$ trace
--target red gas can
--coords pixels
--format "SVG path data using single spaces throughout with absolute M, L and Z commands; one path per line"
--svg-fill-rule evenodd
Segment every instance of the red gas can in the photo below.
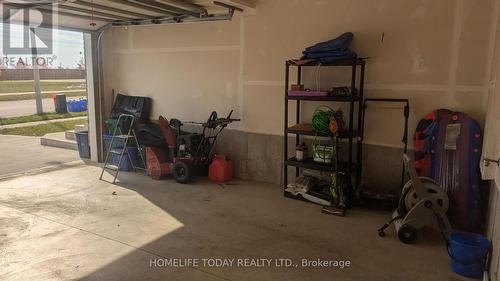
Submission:
M 215 155 L 214 159 L 210 165 L 209 168 L 209 178 L 211 181 L 220 182 L 226 182 L 231 180 L 233 176 L 233 165 L 231 161 L 224 155 Z

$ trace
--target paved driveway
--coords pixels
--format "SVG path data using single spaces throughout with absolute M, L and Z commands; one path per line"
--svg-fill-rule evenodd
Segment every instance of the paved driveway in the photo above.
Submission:
M 4 118 L 9 117 L 25 116 L 30 115 L 36 114 L 36 104 L 35 100 L 21 100 L 17 101 L 0 101 L 0 117 Z M 55 110 L 54 104 L 52 99 L 42 99 L 43 109 L 44 112 L 54 112 Z
M 79 160 L 78 152 L 76 151 L 58 148 L 42 146 L 40 143 L 40 138 L 36 137 L 0 135 L 0 178 L 7 175 L 21 173 L 30 170 L 44 168 L 50 166 L 56 166 L 62 164 Z

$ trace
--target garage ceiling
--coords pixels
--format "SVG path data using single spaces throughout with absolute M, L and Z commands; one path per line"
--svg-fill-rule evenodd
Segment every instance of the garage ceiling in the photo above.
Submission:
M 255 0 L 219 0 L 215 1 L 199 0 L 46 0 L 44 1 L 3 1 L 3 20 L 9 18 L 9 22 L 19 22 L 24 21 L 21 13 L 13 14 L 8 10 L 36 10 L 48 16 L 52 11 L 55 15 L 53 25 L 62 29 L 74 29 L 90 31 L 99 29 L 108 25 L 122 26 L 127 25 L 155 24 L 200 21 L 228 20 L 232 18 L 234 11 L 255 10 Z

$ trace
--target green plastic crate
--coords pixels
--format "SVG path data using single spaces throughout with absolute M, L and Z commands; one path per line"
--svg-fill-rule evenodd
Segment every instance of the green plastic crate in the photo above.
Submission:
M 117 126 L 119 127 L 120 131 L 117 132 L 117 134 L 125 134 L 127 133 L 130 126 L 130 119 L 127 118 L 123 119 L 122 118 L 121 124 L 118 124 L 118 119 L 116 118 L 110 118 L 105 122 L 107 129 L 107 133 L 111 135 L 113 135 Z

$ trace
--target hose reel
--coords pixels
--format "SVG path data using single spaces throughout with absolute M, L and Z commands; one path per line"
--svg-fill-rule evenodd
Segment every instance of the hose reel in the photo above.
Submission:
M 405 153 L 404 158 L 405 169 L 411 179 L 404 185 L 401 197 L 397 208 L 394 212 L 391 220 L 378 230 L 379 237 L 385 236 L 385 231 L 391 223 L 394 223 L 398 237 L 403 243 L 412 244 L 417 241 L 417 230 L 425 226 L 432 227 L 446 239 L 452 231 L 452 229 L 446 214 L 449 207 L 449 200 L 445 191 L 436 183 L 432 179 L 418 176 L 413 163 Z

